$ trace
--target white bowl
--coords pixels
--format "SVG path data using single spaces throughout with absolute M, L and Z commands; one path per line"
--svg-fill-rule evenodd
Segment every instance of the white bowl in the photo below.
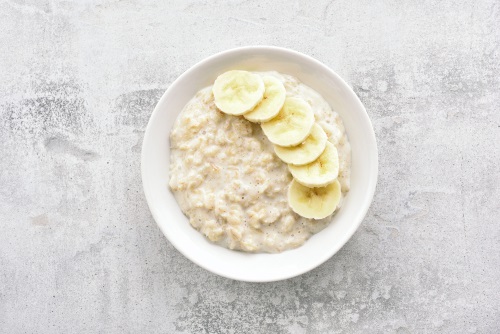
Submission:
M 153 112 L 148 124 L 143 142 L 141 163 L 143 186 L 149 207 L 154 218 L 163 233 L 179 252 L 198 265 L 218 275 L 237 280 L 253 282 L 264 282 L 282 280 L 302 274 L 320 265 L 337 252 L 352 236 L 362 221 L 371 203 L 377 182 L 378 160 L 376 141 L 371 123 L 363 105 L 349 86 L 332 70 L 313 58 L 289 49 L 265 46 L 249 46 L 230 50 L 213 55 L 193 66 L 174 81 L 161 98 Z M 231 69 L 242 69 L 256 71 L 266 71 L 275 70 L 279 72 L 292 75 L 321 94 L 343 120 L 352 148 L 351 188 L 347 195 L 343 205 L 334 217 L 330 225 L 310 239 L 300 247 L 277 254 L 252 254 L 229 250 L 210 242 L 190 225 L 188 219 L 184 216 L 168 186 L 170 154 L 169 135 L 176 118 L 188 101 L 202 88 L 212 84 L 218 74 Z

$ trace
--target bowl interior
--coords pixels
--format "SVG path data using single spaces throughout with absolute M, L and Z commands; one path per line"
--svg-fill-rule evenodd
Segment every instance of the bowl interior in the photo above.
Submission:
M 142 151 L 142 175 L 144 188 L 149 207 L 158 225 L 167 238 L 181 253 L 200 266 L 219 275 L 237 280 L 262 282 L 280 280 L 299 275 L 316 267 L 328 259 L 342 247 L 357 229 L 370 205 L 375 190 L 378 163 L 375 136 L 369 119 L 363 106 L 355 94 L 345 82 L 329 68 L 312 58 L 290 50 L 271 47 L 247 47 L 227 51 L 208 58 L 194 66 L 178 78 L 169 88 L 161 98 L 152 115 L 145 134 Z M 274 70 L 297 77 L 302 82 L 319 92 L 342 118 L 352 147 L 351 188 L 347 195 L 342 207 L 334 217 L 332 223 L 322 231 L 311 237 L 302 247 L 277 254 L 250 254 L 229 250 L 211 243 L 200 233 L 190 226 L 188 220 L 181 211 L 168 187 L 170 154 L 169 135 L 176 118 L 187 102 L 202 88 L 212 84 L 218 74 L 231 69 L 242 69 L 260 71 Z

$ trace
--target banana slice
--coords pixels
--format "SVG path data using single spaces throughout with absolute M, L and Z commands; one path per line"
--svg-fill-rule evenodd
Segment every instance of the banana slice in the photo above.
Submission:
M 302 184 L 308 187 L 321 187 L 331 183 L 338 177 L 339 169 L 339 159 L 337 150 L 335 146 L 327 141 L 325 149 L 321 155 L 313 162 L 303 166 L 287 165 L 293 177 Z
M 293 211 L 299 215 L 306 218 L 321 219 L 325 218 L 332 214 L 336 209 L 341 199 L 341 187 L 338 181 L 336 179 L 334 182 L 323 187 L 313 188 L 306 187 L 293 179 L 288 190 L 288 202 Z
M 298 98 L 286 98 L 283 106 L 276 117 L 267 122 L 262 123 L 261 126 L 268 139 L 274 144 L 286 147 L 298 145 L 305 140 L 310 133 L 314 122 L 314 114 L 308 103 L 302 99 Z
M 262 101 L 251 111 L 243 115 L 248 120 L 252 122 L 265 122 L 270 120 L 276 116 L 279 112 L 283 105 L 285 101 L 286 95 L 286 91 L 284 86 L 281 81 L 274 77 L 270 76 L 265 76 L 262 78 L 265 86 L 265 89 Z
M 327 136 L 322 127 L 315 123 L 309 136 L 302 143 L 297 146 L 289 147 L 282 147 L 275 144 L 274 148 L 276 155 L 283 161 L 288 164 L 299 165 L 309 164 L 318 158 L 325 149 L 327 141 Z
M 263 80 L 259 75 L 251 73 L 247 71 L 237 70 L 232 70 L 224 73 L 217 77 L 212 88 L 216 105 L 218 109 L 227 114 L 234 115 L 241 115 L 253 109 L 263 98 L 265 88 Z

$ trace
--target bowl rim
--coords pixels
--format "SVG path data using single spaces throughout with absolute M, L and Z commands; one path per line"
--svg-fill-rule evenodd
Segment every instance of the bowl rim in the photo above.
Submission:
M 143 189 L 149 209 L 156 223 L 164 235 L 174 248 L 191 261 L 206 270 L 223 277 L 235 280 L 249 282 L 271 282 L 284 280 L 298 276 L 310 271 L 324 263 L 339 251 L 351 238 L 360 226 L 366 215 L 372 203 L 375 192 L 378 179 L 378 150 L 376 138 L 372 123 L 368 115 L 364 106 L 357 95 L 349 85 L 332 69 L 318 60 L 306 54 L 287 48 L 275 46 L 263 45 L 252 45 L 233 48 L 216 53 L 199 61 L 184 72 L 171 83 L 159 100 L 149 118 L 144 134 L 143 142 L 141 148 L 141 178 L 143 185 Z M 373 144 L 373 150 L 371 150 L 371 159 L 373 159 L 373 165 L 370 172 L 371 176 L 366 187 L 366 192 L 365 203 L 358 213 L 359 219 L 353 222 L 353 227 L 339 239 L 338 245 L 309 263 L 293 273 L 287 273 L 271 279 L 267 278 L 259 279 L 246 279 L 239 276 L 230 274 L 212 267 L 194 257 L 190 253 L 185 251 L 158 221 L 159 214 L 156 206 L 152 204 L 153 200 L 145 181 L 146 177 L 145 165 L 146 165 L 145 147 L 149 145 L 150 140 L 149 133 L 156 114 L 161 113 L 160 109 L 170 92 L 186 77 L 197 70 L 205 64 L 217 58 L 244 52 L 246 51 L 259 51 L 263 52 L 270 51 L 280 52 L 293 55 L 300 58 L 304 58 L 308 62 L 314 63 L 335 78 L 338 82 L 353 98 L 354 104 L 363 111 L 362 116 L 366 122 L 370 125 L 370 131 L 369 135 Z M 261 255 L 265 253 L 257 253 Z

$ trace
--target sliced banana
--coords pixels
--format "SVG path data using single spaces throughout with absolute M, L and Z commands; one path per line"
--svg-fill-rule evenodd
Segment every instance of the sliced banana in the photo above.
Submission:
M 325 149 L 321 155 L 314 161 L 306 165 L 298 166 L 289 164 L 288 167 L 293 177 L 302 184 L 309 187 L 321 187 L 331 183 L 338 177 L 339 169 L 339 159 L 337 150 L 335 146 L 327 141 Z
M 244 115 L 246 119 L 252 122 L 265 122 L 270 120 L 275 117 L 283 106 L 286 96 L 286 91 L 284 86 L 280 80 L 274 77 L 270 76 L 264 76 L 262 79 L 264 83 L 265 87 L 263 98 L 259 104 L 252 110 Z
M 237 70 L 232 70 L 224 73 L 217 77 L 212 88 L 216 105 L 218 109 L 227 114 L 234 115 L 241 115 L 251 110 L 262 100 L 265 89 L 263 80 L 259 75 L 251 73 L 247 71 Z
M 314 122 L 314 114 L 308 103 L 302 99 L 298 98 L 286 98 L 283 106 L 276 117 L 267 122 L 262 123 L 261 126 L 268 139 L 274 144 L 286 147 L 298 145 L 305 140 L 310 133 Z
M 341 186 L 337 180 L 323 187 L 311 188 L 305 186 L 293 179 L 288 190 L 288 202 L 293 211 L 299 215 L 306 218 L 321 219 L 328 217 L 330 215 L 336 210 L 341 198 Z
M 282 147 L 275 144 L 274 148 L 276 155 L 283 161 L 288 164 L 299 165 L 309 164 L 318 158 L 325 149 L 327 142 L 327 136 L 322 127 L 315 123 L 309 136 L 300 145 L 289 147 Z

